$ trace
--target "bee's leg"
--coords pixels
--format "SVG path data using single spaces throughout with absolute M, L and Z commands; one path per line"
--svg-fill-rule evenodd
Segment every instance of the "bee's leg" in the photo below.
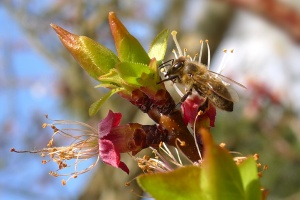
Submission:
M 208 98 L 205 98 L 205 99 L 204 103 L 200 106 L 198 108 L 198 113 L 200 111 L 205 112 L 205 111 L 208 107 L 209 103 L 208 105 L 209 101 Z
M 176 107 L 180 105 L 186 100 L 188 96 L 192 94 L 192 89 L 194 88 L 190 88 L 184 95 L 184 97 L 183 95 L 180 101 L 180 103 L 179 101 L 176 105 Z
M 205 112 L 209 105 L 209 101 L 207 97 L 204 98 L 204 96 L 200 89 L 196 87 L 195 86 L 195 90 L 199 93 L 198 94 L 205 99 L 203 103 L 198 107 L 198 113 L 200 111 Z

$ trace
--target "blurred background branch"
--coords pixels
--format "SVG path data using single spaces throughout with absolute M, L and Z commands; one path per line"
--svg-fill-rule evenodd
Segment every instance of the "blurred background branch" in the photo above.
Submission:
M 259 15 L 273 23 L 283 29 L 286 30 L 289 35 L 298 42 L 300 42 L 300 23 L 299 2 L 295 1 L 290 1 L 289 0 L 290 4 L 284 1 L 274 0 L 255 0 L 251 1 L 247 0 L 222 0 L 229 3 L 236 7 L 240 7 L 254 13 Z

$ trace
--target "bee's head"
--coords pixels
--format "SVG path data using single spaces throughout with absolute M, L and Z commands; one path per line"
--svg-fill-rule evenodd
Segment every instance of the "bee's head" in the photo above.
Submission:
M 174 61 L 169 69 L 168 68 L 166 75 L 165 73 L 165 77 L 176 74 L 184 67 L 185 63 L 185 57 L 182 56 L 180 57 Z

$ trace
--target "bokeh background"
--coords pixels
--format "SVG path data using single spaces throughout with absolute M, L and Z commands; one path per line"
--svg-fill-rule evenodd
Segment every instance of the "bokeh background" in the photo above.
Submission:
M 1 0 L 0 5 L 0 172 L 0 199 L 99 199 L 103 200 L 124 199 L 141 199 L 135 194 L 143 194 L 133 183 L 129 188 L 123 184 L 141 173 L 129 156 L 123 158 L 131 170 L 131 176 L 112 168 L 102 165 L 88 173 L 68 182 L 66 186 L 61 186 L 61 179 L 50 176 L 48 172 L 57 168 L 54 164 L 42 165 L 39 155 L 10 153 L 10 148 L 33 150 L 44 147 L 51 136 L 51 130 L 40 127 L 45 121 L 44 114 L 48 114 L 53 119 L 62 119 L 79 120 L 97 127 L 97 122 L 111 109 L 115 112 L 123 112 L 123 122 L 153 123 L 142 113 L 118 96 L 114 96 L 106 103 L 97 116 L 90 118 L 88 112 L 89 105 L 100 97 L 107 91 L 93 88 L 96 84 L 78 65 L 62 45 L 49 24 L 55 23 L 76 34 L 85 35 L 96 40 L 115 51 L 107 19 L 108 11 L 114 11 L 131 33 L 139 39 L 147 50 L 153 38 L 163 29 L 177 30 L 180 44 L 192 54 L 199 51 L 198 40 L 209 39 L 212 56 L 212 68 L 216 69 L 224 56 L 223 49 L 234 49 L 234 53 L 226 56 L 226 67 L 223 74 L 245 85 L 247 90 L 237 88 L 240 98 L 232 114 L 218 110 L 216 125 L 212 130 L 216 142 L 225 142 L 230 150 L 240 152 L 244 155 L 258 153 L 262 164 L 270 166 L 261 179 L 264 187 L 270 190 L 269 199 L 283 199 L 292 200 L 300 199 L 300 123 L 299 119 L 300 109 L 300 4 L 298 0 L 185 0 L 146 0 L 142 1 L 124 0 L 100 0 L 96 1 L 64 0 L 41 1 L 35 0 Z M 174 46 L 170 39 L 167 58 L 171 58 L 171 51 Z

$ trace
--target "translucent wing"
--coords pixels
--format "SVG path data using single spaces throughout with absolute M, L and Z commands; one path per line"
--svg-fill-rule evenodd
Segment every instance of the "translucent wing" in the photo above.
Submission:
M 216 77 L 223 77 L 221 78 L 225 79 L 229 82 L 234 83 L 234 84 L 239 86 L 245 89 L 247 89 L 245 86 L 235 81 L 230 78 L 216 72 L 215 72 L 208 70 L 208 71 Z
M 214 75 L 207 77 L 209 78 L 204 79 L 199 76 L 195 75 L 197 76 L 193 76 L 193 79 L 200 84 L 205 85 L 210 91 L 227 100 L 233 102 L 238 102 L 239 100 L 238 94 L 236 92 L 230 85 L 231 84 L 227 84 L 219 77 Z
M 232 102 L 237 102 L 239 101 L 239 97 L 236 91 L 229 85 L 225 85 L 224 82 L 220 82 L 216 85 L 215 83 L 209 82 L 207 84 L 213 92 L 227 100 L 231 101 Z M 221 83 L 222 85 L 222 86 L 220 85 Z M 222 89 L 220 88 L 221 86 L 222 88 Z

